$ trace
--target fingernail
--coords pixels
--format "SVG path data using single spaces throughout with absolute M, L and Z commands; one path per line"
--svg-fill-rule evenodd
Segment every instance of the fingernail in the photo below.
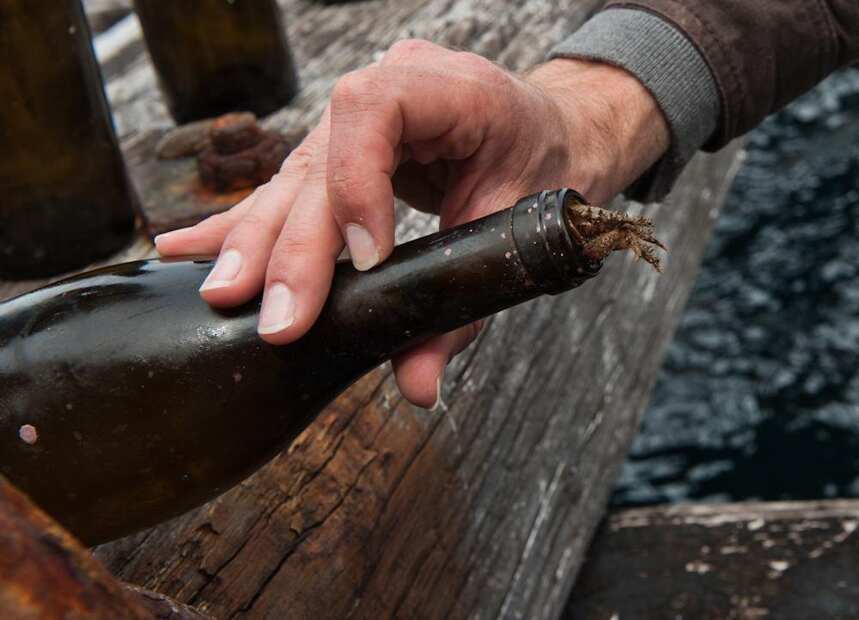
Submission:
M 346 234 L 346 240 L 350 253 L 354 267 L 360 271 L 365 271 L 370 269 L 379 263 L 379 251 L 373 238 L 365 228 L 357 224 L 349 224 L 345 226 Z
M 258 334 L 272 334 L 277 333 L 292 325 L 295 319 L 295 301 L 293 293 L 284 283 L 274 283 L 268 289 L 265 295 L 258 327 Z
M 156 251 L 161 252 L 158 248 L 159 243 L 165 241 L 171 236 L 174 231 L 169 232 L 160 234 L 154 237 L 153 242 Z
M 445 406 L 442 399 L 442 386 L 444 374 L 444 369 L 437 379 L 436 399 L 434 405 L 431 407 L 430 411 L 434 412 L 442 408 Z
M 199 290 L 204 291 L 222 288 L 231 285 L 240 272 L 242 263 L 242 256 L 236 249 L 230 249 L 221 254 L 212 270 Z

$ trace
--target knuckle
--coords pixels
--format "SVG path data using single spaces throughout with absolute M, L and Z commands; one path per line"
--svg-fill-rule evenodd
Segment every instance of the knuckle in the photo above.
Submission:
M 386 60 L 397 62 L 412 59 L 419 53 L 426 50 L 435 50 L 436 46 L 425 40 L 419 39 L 404 39 L 396 42 L 391 46 L 385 56 Z
M 275 179 L 281 174 L 277 172 L 267 181 L 261 185 L 258 185 L 253 194 L 254 199 L 253 203 L 242 218 L 243 219 L 253 212 L 262 197 L 266 195 L 266 192 L 270 191 Z
M 215 229 L 219 229 L 229 224 L 234 217 L 234 211 L 237 207 L 233 207 L 227 211 L 212 215 L 208 217 L 194 226 L 196 230 L 201 232 L 208 231 Z
M 332 103 L 346 103 L 359 99 L 364 96 L 370 86 L 370 80 L 367 69 L 363 69 L 348 73 L 339 79 L 336 84 L 332 93 Z
M 327 164 L 325 160 L 316 159 L 308 168 L 306 171 L 304 179 L 305 183 L 311 185 L 315 185 L 324 184 L 327 177 Z
M 252 210 L 244 216 L 239 224 L 234 229 L 230 236 L 230 241 L 242 242 L 245 236 L 250 236 L 257 237 L 261 231 L 269 228 L 269 223 L 259 214 Z
M 375 67 L 368 67 L 347 74 L 340 78 L 334 87 L 331 98 L 332 112 L 366 107 L 368 101 L 376 101 L 385 90 L 381 77 L 381 70 Z
M 332 165 L 328 177 L 327 188 L 329 196 L 332 200 L 331 204 L 335 212 L 339 215 L 344 215 L 350 208 L 353 203 L 356 196 L 361 196 L 366 187 L 366 181 L 363 181 L 350 171 L 351 166 L 347 163 L 341 162 L 336 166 Z
M 328 173 L 328 180 L 331 185 L 352 184 L 355 175 L 354 170 L 361 168 L 362 160 L 357 154 L 351 151 L 337 151 L 329 154 L 327 167 Z
M 303 176 L 313 160 L 315 152 L 315 148 L 305 140 L 299 146 L 292 150 L 277 173 L 272 177 L 271 182 L 274 183 L 293 180 L 296 176 Z
M 249 212 L 252 208 L 252 206 L 262 193 L 264 189 L 271 181 L 271 178 L 270 180 L 254 188 L 251 194 L 242 202 L 232 208 L 228 213 L 232 213 L 235 212 L 237 216 L 239 208 L 243 212 Z M 277 175 L 273 175 L 273 178 Z
M 258 187 L 256 191 L 257 195 L 253 207 L 249 209 L 242 219 L 252 214 L 259 216 L 260 206 L 265 204 L 265 202 L 271 199 L 272 195 L 275 195 L 289 177 L 281 171 L 277 173 L 266 183 Z
M 291 229 L 280 237 L 271 256 L 269 264 L 269 271 L 278 274 L 283 274 L 287 272 L 287 265 L 298 256 L 308 255 L 318 243 L 313 243 L 313 235 L 303 234 L 302 230 Z
M 511 75 L 505 70 L 487 58 L 471 52 L 458 52 L 457 56 L 461 65 L 483 81 L 494 86 L 508 86 L 511 82 Z
M 471 68 L 476 71 L 485 71 L 487 72 L 497 70 L 497 66 L 485 57 L 475 53 L 467 51 L 457 52 L 457 57 L 462 64 Z

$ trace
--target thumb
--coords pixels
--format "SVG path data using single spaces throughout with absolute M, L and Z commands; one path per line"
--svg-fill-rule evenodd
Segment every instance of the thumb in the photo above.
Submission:
M 429 409 L 436 408 L 440 403 L 442 382 L 445 368 L 451 359 L 475 340 L 482 327 L 483 321 L 479 321 L 434 338 L 394 358 L 392 362 L 398 387 L 405 398 L 417 406 Z

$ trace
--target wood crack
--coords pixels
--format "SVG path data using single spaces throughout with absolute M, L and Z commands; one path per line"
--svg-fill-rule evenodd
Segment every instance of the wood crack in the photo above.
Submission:
M 489 319 L 471 348 L 452 363 L 446 387 L 448 411 L 436 415 L 410 409 L 393 393 L 390 372 L 357 385 L 336 404 L 336 418 L 321 418 L 305 437 L 309 441 L 218 501 L 217 538 L 193 527 L 209 517 L 205 511 L 160 526 L 140 538 L 97 550 L 109 566 L 163 591 L 180 590 L 221 617 L 312 617 L 318 619 L 421 615 L 429 620 L 503 612 L 512 618 L 557 617 L 601 510 L 613 475 L 643 411 L 661 352 L 677 321 L 713 221 L 710 212 L 724 197 L 724 177 L 734 161 L 735 145 L 714 156 L 695 157 L 664 208 L 645 207 L 672 251 L 656 286 L 641 280 L 641 266 L 623 258 L 612 259 L 599 277 L 566 296 L 547 297 Z M 599 3 L 595 0 L 536 0 L 524 4 L 505 0 L 408 0 L 319 6 L 303 0 L 279 0 L 295 57 L 303 72 L 303 90 L 296 103 L 265 119 L 266 129 L 303 130 L 314 126 L 339 75 L 369 63 L 401 36 L 413 36 L 490 56 L 518 71 L 540 61 L 548 48 L 580 24 Z M 154 127 L 170 124 L 140 38 L 110 62 L 109 87 L 120 135 L 140 127 L 139 139 L 123 141 L 132 169 L 149 155 L 142 150 Z M 398 207 L 397 231 L 411 235 L 431 232 L 427 218 Z M 136 184 L 151 189 L 143 203 L 157 201 L 159 183 Z M 558 461 L 568 465 L 550 494 Z M 279 597 L 282 588 L 300 596 Z
M 337 456 L 348 432 L 361 410 L 376 400 L 379 393 L 385 385 L 391 373 L 385 373 L 368 396 L 364 399 L 353 409 L 339 434 L 332 450 L 325 460 L 306 477 L 301 480 L 295 490 L 285 495 L 277 502 L 262 512 L 248 529 L 249 533 L 235 551 L 211 573 L 205 572 L 206 580 L 188 601 L 189 605 L 194 605 L 207 588 L 217 579 L 219 575 L 247 546 L 255 537 L 253 533 L 261 522 L 270 520 L 272 516 L 283 506 L 297 497 L 324 471 Z M 382 426 L 369 443 L 367 447 L 373 443 L 391 415 L 389 414 Z
M 539 499 L 538 509 L 530 528 L 517 564 L 506 589 L 507 593 L 500 607 L 498 617 L 507 618 L 509 610 L 513 597 L 517 594 L 516 589 L 521 579 L 524 566 L 539 537 L 545 523 L 552 510 L 554 497 L 557 493 L 560 481 L 567 464 L 564 460 L 559 463 L 547 488 L 541 495 Z
M 386 513 L 390 500 L 395 494 L 401 482 L 405 478 L 413 464 L 418 458 L 441 422 L 443 416 L 438 416 L 432 427 L 405 465 L 400 474 L 395 480 L 388 493 L 385 494 L 382 505 L 376 515 L 369 529 L 371 532 L 376 530 L 382 518 Z M 365 590 L 367 585 L 373 576 L 378 566 L 379 558 L 375 558 L 363 576 L 361 581 L 355 589 L 355 598 L 360 600 Z M 356 605 L 347 616 L 347 620 L 352 617 L 355 611 L 358 607 Z
M 364 473 L 376 460 L 378 454 L 374 454 L 360 469 L 354 481 L 349 486 L 329 511 L 317 521 L 306 527 L 300 532 L 289 549 L 280 560 L 277 565 L 267 576 L 249 601 L 229 616 L 232 619 L 250 611 L 265 591 L 268 586 L 302 542 L 338 510 L 343 504 L 348 496 L 359 482 Z

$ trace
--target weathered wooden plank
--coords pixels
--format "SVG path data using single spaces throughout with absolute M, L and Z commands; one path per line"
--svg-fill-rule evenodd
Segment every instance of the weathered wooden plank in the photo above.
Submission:
M 122 578 L 171 595 L 218 617 L 419 618 L 469 617 L 556 618 L 560 613 L 614 477 L 645 406 L 659 362 L 682 309 L 737 155 L 736 146 L 716 156 L 698 158 L 667 204 L 647 210 L 672 250 L 661 278 L 624 259 L 614 259 L 599 279 L 570 295 L 544 299 L 495 317 L 479 342 L 453 364 L 443 385 L 448 407 L 431 413 L 408 405 L 398 395 L 387 366 L 374 372 L 330 407 L 290 450 L 243 484 L 204 507 L 160 527 L 97 549 L 96 553 Z M 507 2 L 492 0 L 375 1 L 327 7 L 296 0 L 284 3 L 305 89 L 294 105 L 266 120 L 273 129 L 308 129 L 317 118 L 338 75 L 367 64 L 399 37 L 418 36 L 481 53 L 519 70 L 532 64 L 597 6 L 590 0 Z M 170 125 L 164 109 L 153 95 L 154 77 L 144 57 L 129 63 L 108 86 L 121 134 L 127 136 L 145 127 Z M 399 220 L 400 239 L 428 232 L 433 220 L 410 213 Z
M 679 315 L 720 195 L 728 156 L 696 161 L 674 200 L 656 210 L 657 226 L 672 248 L 665 275 L 657 278 L 624 260 L 615 261 L 604 275 L 576 294 L 543 300 L 498 316 L 476 346 L 455 362 L 445 382 L 448 411 L 427 412 L 402 403 L 386 367 L 375 372 L 328 409 L 291 450 L 234 490 L 201 509 L 165 525 L 96 551 L 120 576 L 195 605 L 217 617 L 277 617 L 288 612 L 297 617 L 495 617 L 557 617 L 593 528 L 601 515 L 605 497 L 646 403 L 662 350 Z
M 572 294 L 541 300 L 495 317 L 478 342 L 451 365 L 443 387 L 448 406 L 432 413 L 405 404 L 395 389 L 388 367 L 379 368 L 331 406 L 288 452 L 220 499 L 169 523 L 95 551 L 122 578 L 177 598 L 218 617 L 419 618 L 470 617 L 555 618 L 560 613 L 614 477 L 645 405 L 665 346 L 677 323 L 736 158 L 736 145 L 718 156 L 697 158 L 666 205 L 647 209 L 671 250 L 662 277 L 624 259 L 615 257 L 600 278 Z M 518 70 L 530 66 L 595 8 L 599 0 L 464 0 L 378 0 L 335 6 L 292 0 L 283 3 L 305 90 L 294 105 L 266 119 L 270 128 L 305 131 L 319 116 L 337 76 L 367 64 L 399 37 L 417 36 L 484 54 Z M 132 15 L 102 36 L 100 48 L 119 132 L 126 148 L 148 131 L 171 126 Z M 435 220 L 401 210 L 397 238 L 404 240 L 431 231 Z M 0 285 L 0 296 L 32 288 L 36 283 Z M 142 240 L 126 256 L 151 251 Z M 135 179 L 142 195 L 149 189 Z
M 564 617 L 568 620 L 608 620 L 612 618 L 647 620 L 671 618 L 678 620 L 754 620 L 773 617 L 779 620 L 852 619 L 859 617 L 859 539 L 853 534 L 859 524 L 859 500 L 834 500 L 815 502 L 782 502 L 712 505 L 679 505 L 622 511 L 609 516 L 593 542 Z
M 209 616 L 205 615 L 189 606 L 177 602 L 164 595 L 132 585 L 123 583 L 122 587 L 138 601 L 152 616 L 153 620 L 212 620 Z
M 106 569 L 83 548 L 81 544 L 0 475 L 0 616 L 5 620 L 28 620 L 38 618 L 80 618 L 113 620 L 117 618 L 132 620 L 206 620 L 205 616 L 185 606 L 171 601 L 165 597 L 133 586 L 127 587 L 115 580 Z

